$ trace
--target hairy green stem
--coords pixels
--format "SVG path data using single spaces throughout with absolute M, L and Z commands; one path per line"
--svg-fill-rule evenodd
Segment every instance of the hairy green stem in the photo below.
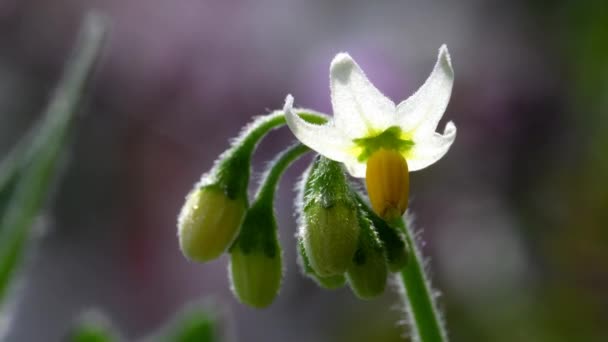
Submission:
M 243 132 L 239 136 L 234 143 L 233 146 L 238 146 L 239 152 L 251 156 L 251 155 L 257 144 L 261 139 L 264 136 L 271 130 L 286 124 L 286 121 L 283 110 L 279 110 L 265 116 L 260 117 L 244 128 Z M 327 117 L 323 114 L 309 110 L 299 109 L 295 109 L 295 111 L 298 115 L 309 123 L 320 124 L 327 122 Z
M 236 139 L 232 142 L 232 147 L 225 151 L 218 159 L 210 174 L 204 174 L 197 186 L 202 187 L 211 183 L 221 184 L 227 196 L 233 199 L 240 196 L 246 196 L 249 182 L 249 171 L 252 155 L 256 147 L 262 138 L 272 130 L 286 124 L 286 120 L 283 111 L 279 110 L 267 115 L 255 118 L 255 120 L 244 128 Z M 296 109 L 296 113 L 306 121 L 315 124 L 319 124 L 327 122 L 327 116 L 321 113 L 308 110 Z
M 424 260 L 416 240 L 415 233 L 412 228 L 407 226 L 403 219 L 399 219 L 392 223 L 399 228 L 404 234 L 411 251 L 407 265 L 400 271 L 399 278 L 401 284 L 403 285 L 402 294 L 413 341 L 424 342 L 444 342 L 448 340 L 447 333 L 431 287 L 430 282 L 424 268 Z
M 270 164 L 270 166 L 263 178 L 263 180 L 258 190 L 256 197 L 256 201 L 264 203 L 273 203 L 275 193 L 277 184 L 281 176 L 288 166 L 298 158 L 310 150 L 308 147 L 299 143 L 297 143 L 282 151 Z

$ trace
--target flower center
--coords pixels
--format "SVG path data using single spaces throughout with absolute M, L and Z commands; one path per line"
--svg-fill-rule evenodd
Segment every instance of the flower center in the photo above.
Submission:
M 407 163 L 401 153 L 393 149 L 380 148 L 373 152 L 367 161 L 366 180 L 366 184 L 372 208 L 379 216 L 388 221 L 396 220 L 407 210 L 409 191 L 409 175 Z
M 357 147 L 356 150 L 358 161 L 363 162 L 367 160 L 378 150 L 381 149 L 393 150 L 402 154 L 411 149 L 414 144 L 414 142 L 408 138 L 398 126 L 391 126 L 380 134 L 369 137 L 354 139 L 353 141 Z

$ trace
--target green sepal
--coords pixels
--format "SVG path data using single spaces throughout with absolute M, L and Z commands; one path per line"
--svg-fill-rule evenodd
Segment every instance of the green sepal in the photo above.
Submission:
M 262 253 L 269 257 L 273 257 L 278 253 L 280 248 L 277 237 L 277 224 L 272 207 L 272 203 L 264 203 L 256 202 L 246 211 L 238 237 L 230 248 L 231 253 L 236 247 L 246 254 L 254 252 Z
M 414 142 L 410 139 L 404 138 L 401 128 L 398 126 L 392 126 L 376 136 L 354 139 L 353 141 L 362 151 L 357 158 L 361 163 L 365 161 L 377 150 L 381 148 L 395 150 L 403 153 L 408 151 L 414 146 Z
M 350 187 L 341 164 L 319 155 L 305 176 L 303 187 L 303 196 L 301 214 L 302 221 L 299 235 L 302 240 L 310 265 L 317 275 L 324 277 L 340 275 L 344 273 L 349 266 L 356 249 L 359 237 L 358 207 L 354 193 Z
M 251 153 L 245 146 L 234 146 L 219 156 L 215 164 L 210 172 L 203 176 L 198 184 L 198 187 L 213 185 L 222 189 L 225 193 L 227 197 L 234 200 L 243 198 L 247 200 L 247 193 L 250 175 Z
M 366 204 L 360 196 L 358 197 L 360 208 L 369 220 L 371 220 L 373 227 L 385 250 L 388 265 L 390 272 L 398 272 L 406 266 L 409 258 L 409 249 L 402 233 L 381 218 Z
M 357 200 L 348 182 L 343 168 L 341 164 L 322 156 L 318 155 L 313 162 L 306 179 L 304 187 L 303 209 L 305 213 L 313 206 L 320 206 L 325 209 L 329 209 L 336 205 L 343 205 L 355 211 L 357 207 Z

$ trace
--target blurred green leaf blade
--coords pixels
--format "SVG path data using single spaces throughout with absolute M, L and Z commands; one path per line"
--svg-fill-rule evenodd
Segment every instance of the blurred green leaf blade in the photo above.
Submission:
M 175 330 L 172 336 L 169 336 L 168 341 L 183 342 L 214 342 L 218 341 L 216 329 L 216 320 L 213 316 L 203 312 L 196 312 L 182 318 L 182 321 L 178 322 L 174 328 Z
M 155 342 L 219 342 L 224 340 L 221 323 L 223 316 L 222 311 L 219 307 L 208 302 L 202 303 L 196 302 L 189 304 L 176 315 L 163 327 L 156 333 L 150 336 L 146 341 Z
M 97 14 L 89 14 L 85 21 L 72 57 L 69 62 L 42 119 L 11 152 L 0 165 L 0 299 L 4 299 L 12 277 L 19 263 L 31 226 L 43 205 L 58 169 L 59 158 L 66 144 L 68 135 L 79 104 L 101 49 L 106 30 L 104 18 Z
M 118 341 L 115 336 L 114 332 L 106 327 L 90 323 L 86 323 L 82 325 L 74 328 L 67 340 L 67 341 L 72 342 L 111 342 Z
M 97 311 L 90 311 L 83 314 L 71 328 L 65 340 L 67 342 L 109 342 L 120 341 L 119 335 L 112 325 L 108 318 L 104 315 Z

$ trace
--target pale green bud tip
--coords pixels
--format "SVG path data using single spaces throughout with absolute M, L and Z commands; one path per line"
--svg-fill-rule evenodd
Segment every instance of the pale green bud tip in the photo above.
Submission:
M 351 266 L 346 273 L 349 284 L 355 295 L 361 299 L 372 299 L 382 294 L 385 290 L 387 279 L 387 267 L 385 258 L 382 251 L 363 248 L 358 250 Z
M 330 276 L 327 277 L 315 276 L 314 279 L 318 285 L 325 289 L 332 290 L 338 289 L 344 286 L 346 282 L 346 277 L 342 274 L 338 275 Z
M 178 218 L 178 237 L 181 250 L 185 257 L 194 261 L 205 262 L 216 258 L 226 251 L 236 236 L 246 209 L 246 200 L 238 198 L 231 200 L 220 187 L 206 186 L 202 188 L 195 189 L 188 195 Z
M 310 262 L 306 254 L 303 243 L 301 239 L 298 239 L 298 246 L 299 256 L 298 261 L 301 267 L 302 273 L 316 282 L 320 286 L 326 289 L 330 289 L 331 290 L 340 288 L 345 285 L 346 279 L 343 274 L 325 277 L 322 277 L 315 273 L 315 272 L 310 265 Z
M 231 250 L 231 256 L 229 269 L 232 291 L 241 303 L 257 308 L 265 308 L 271 304 L 278 294 L 280 287 L 282 275 L 281 257 L 281 253 L 276 253 L 271 257 L 262 251 L 253 251 L 249 253 L 245 253 L 237 246 Z

